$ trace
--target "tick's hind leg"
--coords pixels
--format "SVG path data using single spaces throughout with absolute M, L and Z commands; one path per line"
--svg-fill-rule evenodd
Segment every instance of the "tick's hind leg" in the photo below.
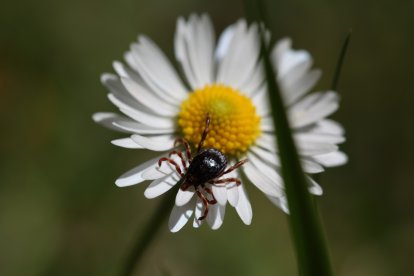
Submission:
M 199 198 L 202 200 L 204 208 L 204 212 L 202 216 L 198 218 L 196 218 L 200 221 L 204 220 L 207 217 L 209 209 L 209 202 L 207 198 L 198 190 L 196 192 Z
M 167 162 L 173 165 L 174 167 L 175 165 L 175 168 L 178 174 L 182 177 L 184 177 L 184 175 L 181 170 L 179 166 L 173 159 L 165 157 L 161 157 L 163 158 L 160 158 L 158 162 L 158 166 L 161 167 L 161 165 L 163 162 Z
M 212 200 L 208 200 L 208 203 L 211 204 L 216 204 L 217 202 L 217 201 L 211 189 L 206 187 L 204 187 L 204 189 L 206 192 L 207 193 L 211 195 L 212 196 Z

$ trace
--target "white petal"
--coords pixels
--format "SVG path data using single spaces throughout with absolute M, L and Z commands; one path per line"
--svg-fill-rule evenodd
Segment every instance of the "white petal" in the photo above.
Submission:
M 173 172 L 173 174 L 165 176 L 165 177 L 154 180 L 146 189 L 144 193 L 145 197 L 149 199 L 155 198 L 171 189 L 172 187 L 176 185 L 179 180 L 179 177 L 175 174 Z
M 301 50 L 295 51 L 297 50 L 288 50 L 285 54 L 281 56 L 282 60 L 281 60 L 283 64 L 278 65 L 278 80 L 283 82 L 284 81 L 299 81 L 307 74 L 313 63 L 312 57 L 307 51 Z
M 154 42 L 152 42 L 147 36 L 140 36 L 137 43 L 131 44 L 131 52 L 135 62 L 136 68 L 144 81 L 159 97 L 164 98 L 171 103 L 177 102 L 178 103 L 182 101 L 187 96 L 187 92 L 183 84 L 169 61 L 163 53 Z
M 212 191 L 215 197 L 218 202 L 218 204 L 225 205 L 227 202 L 227 188 L 224 186 L 220 186 L 212 185 Z
M 301 64 L 310 60 L 311 60 L 311 56 L 310 55 L 307 51 L 303 50 L 295 50 L 291 49 L 289 44 L 289 46 L 285 48 L 283 52 L 280 52 L 275 61 L 277 65 L 278 76 L 283 77 L 291 71 L 300 64 Z M 281 41 L 281 43 L 286 43 L 286 39 L 285 41 Z M 275 50 L 278 46 L 277 44 Z
M 122 187 L 137 184 L 145 180 L 146 179 L 142 178 L 142 174 L 149 168 L 157 166 L 157 161 L 162 157 L 160 156 L 155 158 L 154 158 L 134 168 L 120 176 L 115 182 L 117 186 Z
M 125 131 L 129 131 L 131 133 L 135 133 L 144 135 L 147 134 L 172 134 L 176 131 L 175 129 L 167 128 L 160 128 L 156 126 L 153 127 L 139 123 L 132 121 L 119 120 L 115 120 L 113 123 L 114 126 Z
M 142 178 L 143 178 L 146 180 L 154 180 L 162 178 L 172 173 L 174 171 L 170 171 L 168 168 L 168 172 L 163 171 L 157 166 L 151 168 L 147 170 L 142 174 Z
M 300 155 L 303 156 L 311 156 L 324 154 L 336 151 L 338 150 L 338 146 L 334 145 L 335 144 L 319 143 L 313 143 L 307 142 L 309 143 L 303 143 L 297 144 L 298 150 Z
M 259 34 L 257 24 L 252 24 L 247 30 L 246 34 L 242 38 L 243 40 L 241 45 L 236 45 L 229 50 L 234 52 L 234 59 L 230 62 L 230 66 L 229 70 L 234 72 L 233 74 L 230 73 L 227 83 L 241 90 L 248 95 L 252 95 L 255 90 L 253 87 L 264 80 L 262 68 L 256 68 L 263 64 L 257 64 L 259 56 L 260 50 L 260 40 L 258 36 Z M 256 77 L 254 74 L 255 70 L 262 71 L 262 79 L 255 79 Z M 250 82 L 257 82 L 254 84 Z M 248 90 L 244 89 L 248 88 Z
M 305 75 L 298 79 L 294 79 L 293 77 L 289 79 L 289 75 L 286 76 L 284 80 L 279 81 L 280 88 L 283 95 L 284 103 L 288 106 L 292 104 L 297 100 L 310 91 L 320 78 L 323 72 L 317 69 L 313 69 L 305 74 Z
M 249 161 L 256 169 L 256 170 L 260 171 L 259 174 L 263 174 L 264 178 L 268 180 L 267 181 L 272 189 L 272 191 L 271 195 L 276 195 L 274 196 L 281 194 L 283 189 L 284 189 L 283 181 L 278 171 L 278 166 L 276 166 L 262 159 L 261 156 L 256 155 L 252 153 L 247 153 L 247 157 Z
M 280 66 L 279 64 L 282 57 L 286 52 L 290 50 L 291 46 L 292 43 L 290 38 L 283 38 L 278 41 L 272 50 L 271 57 L 272 55 L 272 60 L 275 62 L 277 67 L 279 68 Z
M 239 90 L 249 96 L 252 96 L 259 91 L 265 86 L 265 79 L 264 66 L 261 60 L 256 65 L 249 77 L 247 78 L 246 79 L 244 83 L 240 84 Z M 267 87 L 265 90 L 266 97 L 263 98 L 267 98 Z
M 231 206 L 236 207 L 239 199 L 239 196 L 237 187 L 233 187 L 231 188 L 227 188 L 227 192 L 228 200 Z
M 197 86 L 197 81 L 193 71 L 191 67 L 190 60 L 186 58 L 187 54 L 185 39 L 187 31 L 187 26 L 184 18 L 180 17 L 177 21 L 176 30 L 174 40 L 174 46 L 175 54 L 176 58 L 179 62 L 186 78 L 188 82 L 192 88 Z
M 320 155 L 313 156 L 312 158 L 321 164 L 326 167 L 331 167 L 340 166 L 347 163 L 348 159 L 347 155 L 342 152 L 338 151 L 337 151 L 329 153 Z
M 283 39 L 277 43 L 272 52 L 272 59 L 276 67 L 278 83 L 283 96 L 284 101 L 287 106 L 289 106 L 308 92 L 315 84 L 320 77 L 321 73 L 319 70 L 315 70 L 309 71 L 310 68 L 313 62 L 311 57 L 307 51 L 301 50 L 295 50 L 291 49 L 291 43 L 290 39 Z
M 338 123 L 332 120 L 328 119 L 323 119 L 316 124 L 312 130 L 315 133 L 325 134 L 338 135 L 343 135 L 344 133 L 345 132 L 343 127 Z
M 113 130 L 128 133 L 130 133 L 130 131 L 125 130 L 118 127 L 114 125 L 113 124 L 114 121 L 128 121 L 132 122 L 132 120 L 114 113 L 108 112 L 100 112 L 93 114 L 92 119 L 97 123 L 103 125 L 103 126 Z
M 180 230 L 188 221 L 191 217 L 194 211 L 194 200 L 192 200 L 183 206 L 178 206 L 174 205 L 172 212 L 171 212 L 168 225 L 171 232 L 176 232 Z
M 284 212 L 287 214 L 289 214 L 289 210 L 288 203 L 285 196 L 274 197 L 272 196 L 267 196 L 273 204 L 274 204 L 278 207 Z
M 139 73 L 138 73 L 140 69 L 140 65 L 136 63 L 132 53 L 126 53 L 126 61 L 132 63 L 131 67 L 136 69 L 136 71 L 132 70 L 120 62 L 117 61 L 113 62 L 113 67 L 120 77 L 123 78 L 128 79 L 137 84 L 140 89 L 138 90 L 130 90 L 132 91 L 127 90 L 127 93 L 135 99 L 136 101 L 141 102 L 143 101 L 142 96 L 146 96 L 148 94 L 154 94 L 150 96 L 151 100 L 154 96 L 158 100 L 160 99 L 166 102 L 175 106 L 176 102 L 170 100 L 168 96 L 166 98 L 162 94 L 161 97 L 157 97 L 157 93 L 154 92 L 146 83 Z M 153 111 L 154 107 L 150 106 L 146 109 L 150 110 L 149 114 L 158 114 Z M 145 98 L 143 103 L 146 103 Z M 137 93 L 139 90 L 140 94 Z
M 221 226 L 224 220 L 225 210 L 225 205 L 217 204 L 213 204 L 215 205 L 210 205 L 210 209 L 206 219 L 208 224 L 210 225 L 211 229 L 216 230 Z
M 274 134 L 264 133 L 263 132 L 257 140 L 256 139 L 256 144 L 261 147 L 273 153 L 276 152 L 277 152 L 276 142 L 276 138 Z
M 214 196 L 219 204 L 224 205 L 227 203 L 227 189 L 225 186 L 221 186 L 211 185 L 211 188 L 213 192 Z
M 170 117 L 175 116 L 178 112 L 178 104 L 174 105 L 169 103 L 162 98 L 157 97 L 156 95 L 138 83 L 128 78 L 121 78 L 122 83 L 130 94 L 134 96 L 135 99 L 157 114 Z M 128 104 L 125 103 L 126 107 L 122 106 L 120 107 L 128 108 Z
M 144 123 L 148 122 L 149 118 L 161 126 L 166 126 L 163 120 L 171 121 L 171 117 L 175 116 L 178 109 L 174 110 L 175 106 L 167 107 L 161 111 L 159 108 L 159 104 L 163 105 L 162 100 L 156 97 L 144 88 L 143 89 L 133 90 L 131 94 L 117 76 L 110 74 L 103 74 L 101 78 L 102 83 L 108 88 L 111 93 L 108 94 L 108 99 L 126 115 L 135 120 Z M 167 116 L 170 118 L 160 117 L 162 116 Z
M 264 84 L 252 97 L 251 99 L 256 109 L 257 114 L 262 117 L 269 115 L 270 115 L 270 108 L 269 99 L 267 93 L 267 88 Z
M 131 95 L 124 86 L 121 81 L 116 75 L 106 73 L 101 75 L 101 81 L 104 86 L 110 91 L 110 94 L 112 94 L 120 101 L 129 106 L 133 109 L 137 109 L 142 110 L 146 112 L 152 112 L 150 108 L 147 107 L 133 97 Z
M 307 173 L 319 173 L 324 171 L 324 168 L 316 162 L 309 158 L 302 158 L 300 159 L 303 171 Z
M 253 24 L 248 28 L 245 21 L 240 20 L 236 23 L 236 27 L 230 43 L 228 51 L 221 61 L 218 68 L 217 82 L 223 83 L 239 89 L 248 86 L 255 70 L 260 50 L 258 35 L 257 25 Z M 251 93 L 255 91 L 244 91 L 244 93 Z
M 295 102 L 299 99 L 305 94 L 314 86 L 316 82 L 320 77 L 321 72 L 318 70 L 309 71 L 312 64 L 312 60 L 311 59 L 305 60 L 297 65 L 284 75 L 278 75 L 278 83 L 279 83 L 285 105 L 289 106 Z
M 275 183 L 265 175 L 249 162 L 248 161 L 242 168 L 246 175 L 249 180 L 260 190 L 264 193 L 268 195 L 275 196 L 275 197 L 279 196 L 284 192 L 277 188 L 277 187 Z
M 140 110 L 135 110 L 121 107 L 120 110 L 123 113 L 136 121 L 148 126 L 150 126 L 162 128 L 166 128 L 175 129 L 176 127 L 175 118 L 173 117 L 168 118 L 143 112 Z
M 134 142 L 131 138 L 127 137 L 127 138 L 116 139 L 111 141 L 111 143 L 117 146 L 125 148 L 136 149 L 141 149 L 142 147 Z
M 309 192 L 312 194 L 317 195 L 319 196 L 323 194 L 323 191 L 320 185 L 310 177 L 308 175 L 306 178 L 308 182 L 309 186 Z
M 238 199 L 238 194 L 237 183 L 233 182 L 229 182 L 231 183 L 225 183 L 213 185 L 213 189 L 213 193 L 216 197 L 216 195 L 214 191 L 217 191 L 219 199 L 218 198 L 219 203 L 223 205 L 226 203 L 226 198 L 233 207 L 237 206 Z M 229 173 L 224 175 L 219 179 L 236 178 L 240 179 L 238 174 L 235 170 Z M 224 187 L 226 191 L 226 195 L 222 195 L 223 190 L 220 190 L 220 187 Z
M 260 123 L 260 127 L 263 132 L 274 132 L 274 128 L 273 119 L 269 117 L 262 117 Z
M 135 142 L 144 148 L 155 151 L 166 151 L 172 149 L 174 146 L 174 137 L 170 135 L 159 135 L 155 137 L 147 137 L 136 134 L 135 134 L 130 137 L 135 141 L 133 142 Z
M 313 95 L 309 95 L 304 98 L 292 107 L 289 111 L 289 116 L 292 128 L 297 128 L 305 126 L 316 122 L 328 116 L 337 110 L 339 98 L 337 94 L 333 92 L 328 92 L 316 97 L 320 94 L 316 93 Z M 313 101 L 309 101 L 310 98 Z
M 212 24 L 209 17 L 206 15 L 198 16 L 193 14 L 190 17 L 188 22 L 181 18 L 177 22 L 177 29 L 175 39 L 175 51 L 177 60 L 179 61 L 185 73 L 190 84 L 193 89 L 199 88 L 213 82 L 213 58 L 214 36 L 214 32 Z
M 276 154 L 256 146 L 252 146 L 250 150 L 258 156 L 260 156 L 260 158 L 273 165 L 278 167 L 282 166 L 280 164 L 279 156 Z
M 227 54 L 231 43 L 236 29 L 236 24 L 231 24 L 233 25 L 228 26 L 221 34 L 218 41 L 215 53 L 215 59 L 219 62 L 223 61 L 222 60 Z
M 238 185 L 239 195 L 239 199 L 238 203 L 236 207 L 236 210 L 242 220 L 246 225 L 250 225 L 252 220 L 252 210 L 251 205 L 244 187 L 244 185 L 240 185 L 239 187 Z
M 144 81 L 137 71 L 135 71 L 131 69 L 126 66 L 121 62 L 117 61 L 114 61 L 113 64 L 112 63 L 114 69 L 120 77 L 128 78 L 133 80 L 133 81 L 137 82 L 141 85 L 143 85 L 147 88 L 149 87 L 145 86 L 145 82 Z M 134 69 L 135 65 L 134 63 L 134 67 L 130 66 Z
M 313 143 L 323 143 L 334 144 L 343 143 L 346 139 L 342 136 L 330 134 L 326 134 L 314 133 L 312 129 L 307 132 L 298 132 L 294 134 L 295 141 L 300 144 Z
M 234 50 L 238 47 L 240 48 L 244 38 L 245 38 L 247 29 L 247 25 L 245 20 L 240 20 L 234 24 L 233 35 L 231 35 L 231 40 L 228 47 L 225 52 L 225 54 L 219 62 L 218 67 L 217 82 L 224 83 L 228 85 L 232 85 L 231 82 L 236 76 L 235 75 L 233 64 L 235 63 L 235 59 L 239 57 L 240 53 L 240 50 L 236 51 Z
M 176 198 L 175 203 L 177 206 L 182 206 L 186 204 L 191 200 L 195 193 L 194 187 L 192 186 L 191 186 L 185 191 L 184 191 L 180 189 L 178 190 Z

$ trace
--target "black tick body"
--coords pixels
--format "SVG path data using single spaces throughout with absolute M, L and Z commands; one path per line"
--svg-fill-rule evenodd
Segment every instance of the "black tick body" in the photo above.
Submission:
M 185 176 L 188 183 L 193 185 L 196 187 L 216 178 L 224 171 L 227 166 L 227 160 L 224 154 L 218 150 L 213 148 L 208 148 L 195 156 L 191 163 Z

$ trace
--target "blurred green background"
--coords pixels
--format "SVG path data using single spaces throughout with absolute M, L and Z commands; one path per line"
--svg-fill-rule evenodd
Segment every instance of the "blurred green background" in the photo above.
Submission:
M 176 17 L 187 16 L 192 12 L 209 12 L 218 32 L 244 15 L 242 1 L 199 0 L 155 1 L 124 0 L 116 1 L 79 1 L 26 0 L 0 2 L 0 106 L 2 131 L 0 149 L 0 275 L 118 275 L 135 238 L 155 210 L 160 199 L 148 200 L 143 197 L 144 184 L 121 189 L 114 186 L 114 180 L 121 174 L 147 158 L 147 153 L 114 147 L 108 141 L 123 136 L 94 124 L 90 116 L 97 111 L 114 111 L 99 80 L 101 72 L 112 72 L 111 61 L 120 59 L 138 33 L 148 34 L 171 58 Z M 294 1 L 267 1 L 275 37 L 291 36 L 296 48 L 306 48 L 314 56 L 316 65 L 325 72 L 317 89 L 329 88 L 341 44 L 349 27 L 354 31 L 339 85 L 342 102 L 341 109 L 333 116 L 347 128 L 347 141 L 342 148 L 350 157 L 349 165 L 329 170 L 320 178 L 326 194 L 318 200 L 326 231 L 336 275 L 414 275 L 414 232 L 413 129 L 414 107 L 413 63 L 414 33 L 413 1 Z M 196 230 L 188 226 L 176 234 L 171 234 L 164 223 L 157 240 L 146 254 L 137 275 L 298 275 L 286 216 L 253 187 L 248 186 L 254 214 L 252 226 L 244 226 L 232 208 L 228 208 L 224 224 L 219 231 L 211 231 L 206 227 Z

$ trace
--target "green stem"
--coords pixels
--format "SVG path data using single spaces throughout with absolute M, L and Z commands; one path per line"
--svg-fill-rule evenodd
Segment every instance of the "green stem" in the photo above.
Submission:
M 158 207 L 155 213 L 151 216 L 150 220 L 144 229 L 139 235 L 127 259 L 125 266 L 121 275 L 130 276 L 128 275 L 133 275 L 134 270 L 139 263 L 145 252 L 158 233 L 161 226 L 167 217 L 170 212 L 175 200 L 176 192 L 175 188 L 180 186 L 179 183 L 165 195 Z

